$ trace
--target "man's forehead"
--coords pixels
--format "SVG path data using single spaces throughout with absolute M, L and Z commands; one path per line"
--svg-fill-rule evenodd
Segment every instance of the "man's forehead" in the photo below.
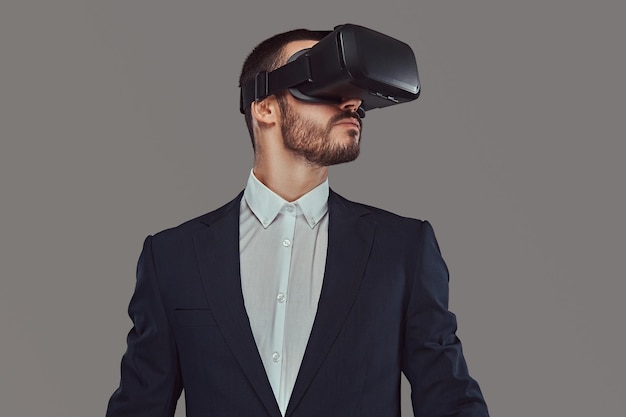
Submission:
M 293 41 L 286 44 L 283 49 L 284 55 L 287 58 L 291 57 L 292 55 L 301 50 L 310 48 L 319 42 L 315 40 L 296 40 L 298 41 Z

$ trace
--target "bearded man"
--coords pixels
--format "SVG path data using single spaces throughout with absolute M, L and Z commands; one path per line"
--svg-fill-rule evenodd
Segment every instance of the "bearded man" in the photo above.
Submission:
M 470 377 L 456 332 L 456 317 L 448 311 L 448 273 L 429 223 L 349 201 L 328 188 L 328 166 L 355 160 L 359 154 L 362 129 L 359 98 L 343 97 L 335 103 L 306 103 L 285 90 L 253 102 L 243 110 L 254 150 L 254 164 L 244 191 L 222 208 L 147 238 L 138 264 L 137 285 L 128 311 L 135 325 L 128 336 L 128 348 L 122 360 L 121 384 L 109 401 L 107 417 L 173 416 L 180 393 L 184 389 L 188 417 L 349 417 L 400 417 L 400 373 L 404 373 L 411 384 L 414 415 L 420 417 L 485 417 L 489 415 L 477 382 Z M 258 45 L 245 61 L 240 79 L 242 86 L 262 71 L 271 71 L 284 65 L 296 52 L 312 47 L 328 33 L 299 29 L 274 36 Z

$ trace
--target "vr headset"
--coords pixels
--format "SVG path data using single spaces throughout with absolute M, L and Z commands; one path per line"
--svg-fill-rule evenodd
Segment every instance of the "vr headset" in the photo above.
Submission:
M 286 64 L 271 72 L 263 71 L 256 74 L 255 78 L 240 87 L 240 110 L 242 114 L 252 102 L 262 100 L 271 95 L 287 89 L 296 98 L 303 101 L 317 103 L 340 103 L 342 99 L 353 98 L 363 101 L 357 113 L 363 118 L 366 110 L 385 107 L 418 99 L 420 92 L 420 86 L 416 61 L 413 51 L 407 44 L 383 34 L 361 26 L 350 24 L 344 24 L 336 28 L 311 48 L 300 51 L 293 55 Z

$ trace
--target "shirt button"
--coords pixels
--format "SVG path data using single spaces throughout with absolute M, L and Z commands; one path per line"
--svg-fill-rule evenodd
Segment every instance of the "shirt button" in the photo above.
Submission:
M 293 206 L 289 205 L 287 206 L 286 207 L 286 211 L 290 213 L 293 212 L 294 209 Z
M 280 359 L 280 354 L 278 352 L 274 352 L 272 355 L 272 359 L 274 362 L 278 362 Z
M 285 239 L 282 241 L 282 245 L 285 247 L 289 247 L 291 245 L 291 241 L 289 239 Z
M 285 294 L 281 293 L 280 292 L 277 296 L 277 300 L 279 303 L 283 303 L 286 299 L 286 298 Z

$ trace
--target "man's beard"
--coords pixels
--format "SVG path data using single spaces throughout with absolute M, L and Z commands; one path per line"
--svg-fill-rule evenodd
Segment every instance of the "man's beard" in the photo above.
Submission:
M 350 129 L 347 134 L 352 138 L 348 143 L 335 143 L 330 136 L 333 125 L 343 119 L 354 118 L 361 124 L 359 115 L 352 111 L 345 111 L 331 118 L 325 128 L 311 120 L 306 119 L 294 112 L 284 99 L 278 99 L 283 117 L 281 129 L 285 146 L 289 150 L 314 165 L 321 166 L 328 166 L 353 161 L 360 155 L 360 129 Z

